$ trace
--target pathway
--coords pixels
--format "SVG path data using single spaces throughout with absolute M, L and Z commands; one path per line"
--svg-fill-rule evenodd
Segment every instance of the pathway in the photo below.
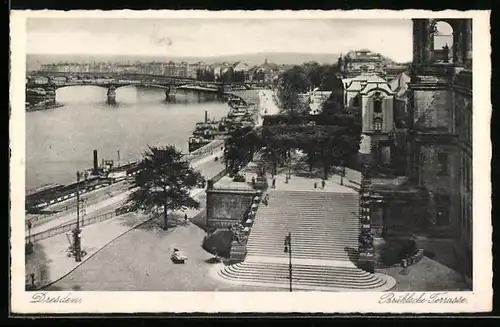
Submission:
M 73 258 L 68 257 L 67 254 L 71 239 L 65 234 L 58 235 L 36 242 L 34 254 L 26 257 L 26 275 L 27 277 L 34 272 L 38 284 L 45 285 L 51 283 L 64 276 L 87 260 L 100 249 L 113 240 L 151 218 L 137 213 L 129 213 L 103 222 L 83 227 L 82 230 L 82 241 L 83 247 L 87 253 L 82 262 L 76 263 Z M 208 156 L 193 164 L 193 168 L 199 169 L 204 176 L 219 173 L 224 166 L 220 161 L 214 161 L 215 156 L 220 155 L 220 151 Z M 204 189 L 194 189 L 191 194 L 196 197 L 205 192 Z M 185 212 L 192 217 L 199 211 L 189 210 Z M 179 217 L 183 217 L 183 213 L 176 213 Z M 40 226 L 47 226 L 46 223 Z

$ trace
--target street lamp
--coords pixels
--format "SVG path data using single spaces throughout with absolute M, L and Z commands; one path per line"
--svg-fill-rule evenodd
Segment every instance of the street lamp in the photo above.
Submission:
M 31 231 L 32 225 L 31 221 L 29 221 L 27 222 L 28 232 L 28 243 L 31 243 Z
M 26 246 L 26 253 L 29 254 L 33 253 L 33 244 L 31 240 L 31 231 L 32 225 L 31 221 L 29 221 L 27 222 L 28 232 L 28 242 Z
M 284 253 L 288 253 L 289 255 L 289 291 L 292 292 L 292 247 L 291 238 L 291 234 L 289 231 L 288 235 L 285 236 L 284 247 Z
M 76 191 L 77 209 L 77 215 L 76 228 L 73 232 L 74 239 L 74 243 L 75 261 L 77 262 L 81 262 L 81 241 L 80 220 L 80 198 L 79 191 L 80 177 L 80 173 L 81 172 L 77 171 L 77 187 Z
M 343 183 L 343 179 L 345 175 L 345 164 L 343 160 L 341 162 L 341 171 L 340 175 L 341 175 L 340 185 L 344 185 Z

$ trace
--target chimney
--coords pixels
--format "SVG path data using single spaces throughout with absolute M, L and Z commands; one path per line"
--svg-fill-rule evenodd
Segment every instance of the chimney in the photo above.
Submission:
M 97 150 L 93 150 L 93 167 L 94 171 L 97 171 L 98 169 L 98 155 Z

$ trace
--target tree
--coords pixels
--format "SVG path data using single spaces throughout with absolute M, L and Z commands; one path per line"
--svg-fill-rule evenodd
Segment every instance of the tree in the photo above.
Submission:
M 329 91 L 334 91 L 338 89 L 342 89 L 342 81 L 339 77 L 338 75 L 340 72 L 338 65 L 329 65 L 323 67 L 323 72 L 321 76 L 321 80 L 320 87 L 322 90 Z
M 191 197 L 190 192 L 202 179 L 201 174 L 190 167 L 189 162 L 183 159 L 183 154 L 173 146 L 169 145 L 162 147 L 148 147 L 140 164 L 140 170 L 135 179 L 137 189 L 129 196 L 128 200 L 132 205 L 133 209 L 139 209 L 149 213 L 153 212 L 159 209 L 163 209 L 164 223 L 164 229 L 168 229 L 168 214 L 169 210 L 177 210 L 191 208 L 199 208 L 199 203 Z
M 299 96 L 299 94 L 307 92 L 311 85 L 306 73 L 303 67 L 299 66 L 295 66 L 290 69 L 284 72 L 280 75 L 277 96 L 279 100 L 283 110 L 298 110 L 301 106 Z
M 255 150 L 261 147 L 261 142 L 257 131 L 252 126 L 245 126 L 232 131 L 227 138 L 225 144 L 226 150 L 224 154 L 224 158 L 226 163 L 226 168 L 229 168 L 232 172 L 238 166 L 246 165 L 249 161 L 253 160 L 253 157 Z

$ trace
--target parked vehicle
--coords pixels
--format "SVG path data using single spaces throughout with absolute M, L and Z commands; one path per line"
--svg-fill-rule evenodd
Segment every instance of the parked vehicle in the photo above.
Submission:
M 188 258 L 180 251 L 178 249 L 174 249 L 173 253 L 171 255 L 171 260 L 175 263 L 185 263 L 185 262 Z

